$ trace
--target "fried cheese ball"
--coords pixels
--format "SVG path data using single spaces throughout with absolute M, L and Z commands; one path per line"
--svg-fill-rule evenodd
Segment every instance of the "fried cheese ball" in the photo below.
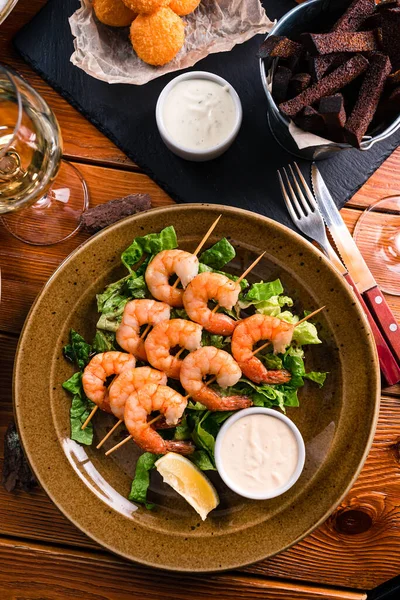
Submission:
M 129 26 L 137 15 L 131 10 L 120 0 L 93 0 L 93 9 L 99 21 L 106 25 L 116 27 L 122 27 Z
M 133 48 L 140 59 L 149 64 L 156 66 L 160 66 L 166 64 L 174 58 L 182 47 L 185 39 L 184 26 L 182 19 L 178 16 L 169 8 L 162 8 L 149 15 L 140 14 L 133 22 L 130 29 L 130 38 Z
M 159 9 L 160 8 L 168 6 L 170 0 L 123 0 L 126 6 L 130 9 L 136 13 L 141 14 L 149 14 Z
M 171 0 L 169 6 L 177 15 L 182 16 L 187 15 L 195 10 L 200 3 L 200 0 Z

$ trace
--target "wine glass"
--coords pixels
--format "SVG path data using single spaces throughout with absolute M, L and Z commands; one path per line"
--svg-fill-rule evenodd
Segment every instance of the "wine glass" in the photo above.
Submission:
M 1 219 L 6 228 L 16 237 L 25 242 L 36 245 L 50 245 L 68 239 L 80 229 L 82 212 L 87 208 L 89 196 L 86 184 L 78 170 L 65 160 L 61 160 L 62 152 L 62 142 L 61 133 L 55 115 L 38 93 L 21 77 L 10 68 L 0 64 L 0 209 Z
M 394 195 L 382 199 L 371 205 L 360 217 L 355 227 L 354 238 L 380 288 L 386 293 L 394 295 L 400 295 L 400 195 Z
M 18 0 L 0 0 L 0 24 L 6 19 L 11 12 L 15 6 L 17 4 Z

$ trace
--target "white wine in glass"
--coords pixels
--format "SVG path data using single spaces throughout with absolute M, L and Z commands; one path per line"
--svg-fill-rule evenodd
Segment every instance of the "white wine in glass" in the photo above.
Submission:
M 62 160 L 62 142 L 61 133 L 55 116 L 47 104 L 35 90 L 21 77 L 8 67 L 0 64 L 0 212 L 3 224 L 16 237 L 25 242 L 37 245 L 50 245 L 66 239 L 75 234 L 80 227 L 82 214 L 88 205 L 88 188 L 78 170 L 71 164 Z

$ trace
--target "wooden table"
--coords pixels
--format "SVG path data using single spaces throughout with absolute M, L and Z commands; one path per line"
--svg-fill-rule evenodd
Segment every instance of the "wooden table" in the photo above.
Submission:
M 326 522 L 299 544 L 275 557 L 239 571 L 216 575 L 183 576 L 157 571 L 131 563 L 110 554 L 89 539 L 65 518 L 39 488 L 29 494 L 22 492 L 11 494 L 0 488 L 0 598 L 25 600 L 100 599 L 120 600 L 196 598 L 287 599 L 366 599 L 366 591 L 400 573 L 400 426 L 400 385 L 383 390 L 380 418 L 373 446 L 360 476 L 348 496 Z M 13 49 L 11 40 L 16 31 L 37 12 L 46 0 L 20 0 L 16 9 L 0 29 L 0 57 L 22 73 L 50 104 L 59 119 L 65 143 L 65 154 L 83 173 L 89 187 L 92 206 L 132 192 L 149 192 L 154 206 L 171 204 L 172 200 L 109 141 L 26 66 Z M 19 334 L 29 309 L 40 289 L 64 258 L 88 236 L 83 233 L 57 246 L 38 249 L 18 242 L 0 227 L 0 263 L 2 271 L 2 301 L 0 315 L 0 459 L 3 460 L 3 436 L 12 416 L 11 382 L 14 356 Z M 389 194 L 400 193 L 400 147 L 343 208 L 342 214 L 351 231 L 362 212 L 370 203 Z M 388 296 L 387 301 L 400 321 L 400 297 Z

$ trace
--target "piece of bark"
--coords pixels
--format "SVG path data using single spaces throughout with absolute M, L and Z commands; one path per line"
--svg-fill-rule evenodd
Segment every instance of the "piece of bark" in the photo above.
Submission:
M 323 117 L 312 107 L 307 105 L 301 112 L 294 120 L 297 126 L 304 130 L 313 133 L 317 135 L 324 135 L 324 131 L 325 127 Z
M 335 32 L 324 34 L 316 34 L 308 33 L 302 34 L 301 38 L 304 44 L 309 50 L 311 54 L 325 55 L 340 52 L 356 52 L 354 53 L 373 51 L 378 49 L 377 35 L 375 31 L 364 31 L 360 32 Z
M 288 117 L 294 117 L 304 108 L 318 102 L 322 97 L 331 95 L 337 92 L 354 80 L 367 69 L 369 62 L 366 58 L 361 55 L 356 55 L 341 66 L 294 98 L 279 105 L 279 109 Z
M 322 116 L 326 125 L 330 128 L 336 129 L 340 129 L 344 127 L 346 120 L 346 114 L 344 104 L 344 99 L 342 94 L 339 93 L 334 95 L 324 97 L 320 100 L 319 107 L 319 112 Z
M 4 440 L 4 460 L 2 478 L 2 483 L 7 492 L 11 492 L 18 488 L 28 492 L 38 484 L 26 460 L 16 428 L 15 423 L 11 422 L 7 429 Z
M 292 72 L 286 67 L 282 66 L 278 66 L 275 72 L 273 77 L 272 88 L 272 95 L 276 103 L 279 104 L 287 99 L 287 95 L 289 82 L 292 76 Z
M 384 88 L 387 77 L 391 71 L 391 63 L 389 57 L 383 54 L 377 54 L 372 60 L 362 83 L 357 101 L 345 126 L 345 132 L 348 142 L 354 146 L 359 147 L 364 136 L 376 112 L 382 92 Z
M 308 73 L 298 73 L 291 78 L 289 82 L 288 97 L 294 97 L 298 95 L 302 92 L 309 87 L 311 80 L 311 75 Z
M 282 58 L 288 58 L 294 56 L 302 52 L 302 45 L 293 41 L 286 37 L 271 35 L 262 43 L 257 54 L 259 58 L 277 57 Z
M 375 0 L 354 0 L 354 1 L 345 12 L 332 27 L 332 31 L 339 31 L 343 32 L 350 31 L 357 31 L 364 20 L 375 12 Z
M 400 69 L 400 9 L 398 8 L 382 11 L 382 16 L 381 35 L 382 47 L 384 51 L 389 57 L 391 61 L 393 70 L 395 71 Z
M 90 233 L 95 233 L 108 226 L 128 216 L 133 215 L 139 212 L 145 211 L 151 209 L 151 201 L 149 194 L 132 194 L 122 198 L 113 200 L 89 209 L 82 214 L 82 222 L 85 229 Z

